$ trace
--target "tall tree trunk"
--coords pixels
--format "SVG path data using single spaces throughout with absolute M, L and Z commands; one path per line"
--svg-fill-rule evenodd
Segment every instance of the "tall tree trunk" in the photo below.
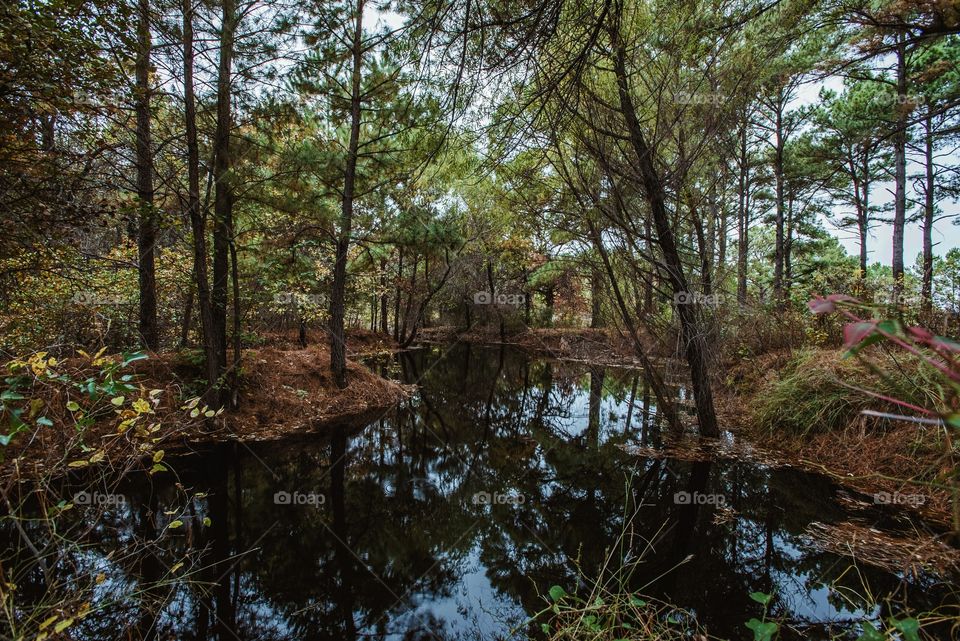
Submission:
M 403 281 L 403 270 L 404 248 L 400 245 L 399 252 L 397 278 L 397 283 L 395 289 L 394 312 L 394 319 L 393 328 L 394 340 L 400 342 L 400 320 L 401 298 L 402 291 L 401 284 Z
M 923 313 L 928 314 L 932 311 L 932 288 L 933 266 L 932 234 L 935 212 L 935 179 L 933 161 L 933 146 L 934 148 L 932 117 L 928 108 L 924 121 L 925 145 L 925 179 L 926 183 L 923 225 L 922 232 L 923 238 L 922 307 Z
M 214 203 L 212 304 L 214 328 L 214 343 L 217 353 L 217 362 L 223 372 L 227 362 L 227 315 L 230 241 L 231 243 L 233 197 L 229 173 L 232 161 L 230 143 L 232 119 L 231 107 L 233 51 L 236 15 L 236 0 L 222 0 L 222 17 L 217 85 L 217 117 L 214 144 L 214 174 L 215 188 Z M 221 402 L 226 403 L 227 399 L 223 390 Z
M 706 296 L 710 296 L 712 292 L 711 259 L 711 254 L 709 247 L 713 243 L 712 236 L 709 232 L 705 234 L 702 222 L 700 218 L 698 209 L 691 204 L 690 211 L 690 217 L 692 224 L 700 258 L 700 265 L 702 285 L 701 287 L 702 293 Z
M 785 298 L 784 293 L 784 272 L 785 248 L 784 227 L 785 223 L 784 182 L 784 147 L 783 124 L 783 101 L 778 96 L 775 118 L 775 151 L 774 162 L 776 211 L 775 226 L 775 257 L 773 287 L 776 306 L 782 306 Z
M 906 209 L 906 165 L 907 113 L 905 106 L 907 86 L 906 81 L 906 56 L 905 35 L 901 33 L 898 37 L 896 53 L 897 59 L 897 98 L 895 102 L 896 116 L 896 128 L 894 138 L 894 170 L 895 190 L 893 227 L 892 272 L 894 283 L 894 301 L 899 305 L 904 283 L 904 259 L 903 252 Z
M 206 223 L 200 204 L 200 187 L 199 154 L 193 74 L 194 61 L 193 36 L 193 0 L 183 0 L 184 99 L 188 176 L 188 210 L 193 235 L 194 273 L 196 284 L 207 380 L 205 402 L 212 407 L 218 406 L 216 389 L 220 368 L 215 342 L 215 332 L 207 266 Z
M 622 292 L 615 275 L 614 270 L 607 251 L 602 242 L 602 238 L 595 226 L 587 219 L 587 225 L 590 230 L 593 242 L 600 256 L 610 281 L 612 293 L 621 317 L 634 345 L 634 352 L 640 359 L 647 382 L 657 398 L 658 413 L 666 417 L 666 421 L 674 432 L 682 432 L 682 426 L 679 421 L 676 405 L 659 371 L 649 359 L 637 328 L 629 312 Z
M 233 323 L 232 339 L 233 347 L 233 360 L 231 370 L 230 384 L 231 402 L 232 407 L 236 408 L 238 404 L 239 378 L 242 349 L 240 294 L 236 240 L 231 223 L 230 230 L 230 241 L 229 246 L 231 269 L 231 277 L 233 292 L 232 301 Z M 302 339 L 305 343 L 305 333 Z
M 717 247 L 719 242 L 718 235 L 719 215 L 715 185 L 711 185 L 708 194 L 708 218 L 706 230 L 707 236 L 706 242 L 707 266 L 704 278 L 705 283 L 709 279 L 711 286 L 714 279 L 715 270 L 717 263 Z
M 747 127 L 745 123 L 740 132 L 740 160 L 738 210 L 738 221 L 737 294 L 738 303 L 741 307 L 746 305 L 747 295 L 747 264 L 749 244 L 749 164 L 747 142 Z
M 721 278 L 725 273 L 725 267 L 727 255 L 727 245 L 728 215 L 728 211 L 726 207 L 720 206 L 718 213 L 718 226 L 719 232 L 717 240 L 717 244 L 718 251 L 715 272 L 719 271 Z
M 786 208 L 786 217 L 784 247 L 784 271 L 783 286 L 785 299 L 789 298 L 792 285 L 792 253 L 795 223 L 794 218 L 794 200 L 792 195 Z
M 595 265 L 591 265 L 591 328 L 601 328 L 605 326 L 602 316 L 601 304 L 603 295 L 604 285 L 604 279 L 603 275 Z
M 155 255 L 158 222 L 154 204 L 153 161 L 151 145 L 151 92 L 149 82 L 151 52 L 150 13 L 149 0 L 138 0 L 138 21 L 137 30 L 138 46 L 135 66 L 136 90 L 135 110 L 136 114 L 136 146 L 137 188 L 139 204 L 138 256 L 139 306 L 139 331 L 144 344 L 148 349 L 155 350 L 159 347 L 159 329 L 157 313 L 155 266 Z
M 189 342 L 189 336 L 192 320 L 195 292 L 192 286 L 188 290 L 186 300 L 184 304 L 184 310 L 179 343 L 179 348 L 182 349 L 186 348 Z M 196 281 L 195 273 L 191 273 L 191 281 Z
M 665 204 L 665 195 L 662 181 L 655 168 L 652 151 L 648 146 L 630 94 L 626 69 L 624 47 L 615 28 L 611 32 L 614 55 L 614 63 L 620 106 L 626 121 L 630 142 L 635 153 L 643 189 L 650 207 L 657 236 L 657 243 L 663 253 L 665 272 L 674 294 L 688 293 L 689 289 Z M 680 317 L 687 360 L 690 370 L 701 434 L 707 436 L 718 436 L 719 432 L 712 395 L 705 341 L 697 317 L 698 304 L 677 304 L 677 311 Z
M 347 385 L 346 351 L 344 325 L 346 268 L 352 224 L 355 187 L 361 120 L 361 104 L 362 40 L 363 36 L 362 23 L 364 0 L 358 0 L 356 8 L 355 27 L 351 50 L 352 56 L 351 89 L 351 119 L 345 172 L 339 235 L 336 245 L 336 253 L 329 314 L 330 344 L 330 367 L 337 387 L 343 390 Z
M 655 272 L 651 272 L 644 282 L 643 299 L 643 313 L 645 317 L 649 316 L 653 311 L 654 286 L 656 281 L 656 276 Z M 649 216 L 644 216 L 645 249 L 649 255 L 652 255 L 652 223 Z
M 386 287 L 387 277 L 386 271 L 387 269 L 387 263 L 386 258 L 382 258 L 380 265 L 380 283 L 381 287 L 380 308 L 380 330 L 385 336 L 388 332 L 388 296 Z
M 865 205 L 863 195 L 865 191 L 862 180 L 856 176 L 856 169 L 852 160 L 851 165 L 853 172 L 853 184 L 855 196 L 855 202 L 857 213 L 857 224 L 859 244 L 859 266 L 857 279 L 861 286 L 866 276 L 868 253 L 867 239 L 868 227 L 868 214 Z M 866 167 L 866 163 L 864 163 L 864 170 Z

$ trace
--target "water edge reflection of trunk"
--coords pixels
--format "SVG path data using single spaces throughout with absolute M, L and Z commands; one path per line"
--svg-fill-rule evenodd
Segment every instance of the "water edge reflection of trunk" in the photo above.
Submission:
M 354 618 L 354 587 L 350 581 L 352 561 L 352 553 L 348 546 L 349 537 L 346 519 L 346 506 L 345 475 L 347 464 L 347 449 L 348 441 L 347 432 L 344 427 L 336 427 L 331 434 L 331 441 L 330 500 L 332 512 L 332 530 L 337 539 L 334 544 L 335 564 L 340 577 L 339 589 L 336 596 L 337 604 L 344 624 L 343 639 L 350 641 L 356 638 L 356 628 Z

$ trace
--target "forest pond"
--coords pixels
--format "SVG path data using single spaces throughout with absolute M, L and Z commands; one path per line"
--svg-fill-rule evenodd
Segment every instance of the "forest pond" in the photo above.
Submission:
M 773 593 L 772 614 L 784 623 L 785 638 L 827 639 L 842 632 L 855 633 L 858 619 L 895 614 L 904 602 L 916 613 L 955 603 L 950 578 L 892 572 L 810 546 L 805 530 L 812 522 L 838 523 L 852 518 L 845 491 L 824 476 L 737 459 L 691 462 L 637 457 L 628 446 L 660 444 L 655 408 L 637 372 L 531 358 L 508 349 L 461 345 L 420 349 L 368 363 L 391 377 L 421 386 L 409 401 L 365 426 L 333 429 L 291 442 L 222 445 L 163 460 L 170 472 L 129 477 L 110 489 L 124 497 L 116 506 L 78 505 L 62 516 L 82 540 L 62 578 L 98 575 L 99 610 L 72 630 L 74 638 L 107 639 L 133 627 L 139 637 L 166 639 L 489 639 L 538 637 L 541 624 L 524 622 L 543 607 L 551 585 L 584 592 L 609 556 L 615 564 L 637 562 L 625 588 L 673 604 L 721 639 L 752 639 L 744 623 L 763 611 L 750 592 Z M 927 527 L 897 515 L 876 513 L 871 528 L 898 530 Z M 19 585 L 20 598 L 29 601 L 43 591 L 41 573 L 35 583 Z M 116 553 L 135 537 L 148 542 L 135 556 Z M 82 488 L 79 477 L 59 490 L 66 495 Z

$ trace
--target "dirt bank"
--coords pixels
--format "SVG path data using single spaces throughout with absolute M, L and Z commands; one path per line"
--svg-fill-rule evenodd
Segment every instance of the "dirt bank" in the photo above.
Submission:
M 52 423 L 19 433 L 5 449 L 5 460 L 0 466 L 0 478 L 31 477 L 89 465 L 102 465 L 117 469 L 160 450 L 173 450 L 201 443 L 230 440 L 260 441 L 319 432 L 332 425 L 360 423 L 390 409 L 411 391 L 397 382 L 384 379 L 358 363 L 348 361 L 348 388 L 341 390 L 334 384 L 329 367 L 329 352 L 324 345 L 286 351 L 270 347 L 244 351 L 239 371 L 238 407 L 212 417 L 204 416 L 203 405 L 189 403 L 199 392 L 202 376 L 194 355 L 186 353 L 159 353 L 124 367 L 123 376 L 132 375 L 137 391 L 114 396 L 113 407 L 109 398 L 96 404 L 83 394 L 83 385 L 37 383 L 30 398 L 42 399 L 43 411 Z M 84 382 L 100 375 L 103 365 L 93 366 L 88 359 L 79 358 L 56 364 L 57 375 Z M 77 419 L 85 414 L 96 419 L 85 422 Z M 124 420 L 137 419 L 125 428 Z
M 859 405 L 850 405 L 848 419 L 841 425 L 833 425 L 799 434 L 776 426 L 763 426 L 757 416 L 757 410 L 771 395 L 775 386 L 790 369 L 794 355 L 786 349 L 742 360 L 720 371 L 715 392 L 716 401 L 722 424 L 740 439 L 770 454 L 779 464 L 788 464 L 829 475 L 846 486 L 869 495 L 883 493 L 912 499 L 897 503 L 904 509 L 918 513 L 926 519 L 950 527 L 953 519 L 951 494 L 942 486 L 952 472 L 953 462 L 944 452 L 942 431 L 934 426 L 923 426 L 904 421 L 888 421 L 859 414 Z M 812 356 L 840 386 L 850 378 L 850 367 L 860 367 L 857 363 L 846 360 L 834 348 L 814 351 Z M 900 412 L 898 408 L 864 396 L 862 402 L 874 410 Z

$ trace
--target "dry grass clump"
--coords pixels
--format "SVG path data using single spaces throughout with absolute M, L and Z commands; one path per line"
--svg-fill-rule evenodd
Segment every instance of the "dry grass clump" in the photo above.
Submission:
M 803 350 L 798 352 L 773 380 L 768 382 L 757 391 L 753 406 L 753 423 L 762 429 L 801 435 L 844 430 L 863 418 L 861 412 L 866 409 L 900 413 L 898 406 L 874 395 L 888 396 L 923 407 L 935 407 L 937 385 L 928 368 L 910 355 L 893 356 L 878 350 L 870 358 L 882 372 L 882 377 L 870 371 L 856 358 L 848 358 L 829 350 Z M 889 427 L 890 421 L 876 418 L 873 423 L 880 427 Z
M 852 557 L 861 562 L 897 573 L 904 572 L 915 575 L 933 572 L 945 577 L 955 576 L 960 569 L 960 551 L 932 535 L 918 532 L 911 532 L 909 536 L 898 536 L 863 524 L 848 522 L 829 524 L 814 522 L 809 525 L 805 532 L 807 544 L 840 555 Z

